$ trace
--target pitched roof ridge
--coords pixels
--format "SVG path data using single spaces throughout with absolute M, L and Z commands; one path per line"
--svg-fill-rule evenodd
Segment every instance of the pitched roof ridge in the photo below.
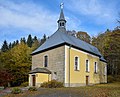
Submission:
M 72 37 L 78 40 L 79 41 L 81 41 L 87 44 L 96 48 L 96 47 L 91 44 L 88 43 L 80 39 L 78 39 L 78 38 L 66 33 L 68 35 L 71 37 Z

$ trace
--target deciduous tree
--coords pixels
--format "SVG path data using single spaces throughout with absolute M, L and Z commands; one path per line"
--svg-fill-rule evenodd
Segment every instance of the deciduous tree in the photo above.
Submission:
M 87 32 L 80 31 L 76 33 L 77 38 L 78 38 L 88 43 L 92 42 L 91 41 L 91 37 L 87 34 Z

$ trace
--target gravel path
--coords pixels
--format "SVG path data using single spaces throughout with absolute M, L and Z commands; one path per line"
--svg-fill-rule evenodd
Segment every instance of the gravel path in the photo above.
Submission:
M 31 96 L 31 97 L 88 97 L 88 95 L 86 95 L 83 93 L 82 92 L 80 94 L 78 94 L 74 92 L 71 92 L 71 90 L 67 90 L 67 91 L 56 90 L 56 91 L 52 90 L 49 93 L 45 93 L 45 94 L 39 94 L 35 96 Z M 41 91 L 41 90 L 38 90 L 38 91 Z M 80 95 L 80 94 L 82 94 Z M 44 90 L 43 91 L 44 91 Z
M 43 88 L 39 88 L 38 90 L 38 94 L 36 95 L 31 95 L 29 94 L 24 97 L 88 97 L 88 95 L 83 94 L 85 93 L 79 92 L 81 94 L 79 94 L 75 92 L 73 92 L 73 90 L 64 89 L 66 90 L 64 91 L 65 90 L 53 89 L 48 89 L 50 90 Z M 1 91 L 0 92 L 0 97 L 1 97 L 7 94 L 11 93 L 11 88 L 7 88 Z M 24 92 L 28 90 L 28 89 L 29 88 L 25 87 L 20 89 L 22 89 L 23 92 L 24 90 Z
M 2 96 L 7 94 L 10 93 L 11 93 L 11 92 L 10 88 L 7 88 L 3 90 L 0 90 L 0 97 L 2 97 Z

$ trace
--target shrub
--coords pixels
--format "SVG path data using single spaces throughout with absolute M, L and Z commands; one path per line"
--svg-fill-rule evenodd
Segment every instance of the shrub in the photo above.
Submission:
M 28 82 L 23 82 L 21 85 L 21 86 L 26 87 L 28 86 Z
M 119 82 L 120 82 L 120 75 L 112 76 L 113 75 L 108 75 L 107 79 L 108 83 Z
M 116 82 L 120 82 L 120 75 L 116 75 L 118 76 L 115 76 L 115 80 Z
M 43 82 L 41 85 L 41 87 L 48 88 L 48 82 Z
M 41 86 L 41 87 L 48 88 L 59 88 L 63 87 L 63 83 L 61 82 L 59 82 L 55 80 L 50 80 L 52 81 L 42 83 Z
M 110 75 L 108 75 L 107 78 L 107 82 L 110 83 L 114 82 L 114 77 Z
M 22 90 L 19 88 L 13 88 L 11 92 L 11 93 L 16 94 L 22 93 Z
M 29 89 L 27 90 L 32 91 L 37 91 L 37 88 L 35 87 L 29 87 Z

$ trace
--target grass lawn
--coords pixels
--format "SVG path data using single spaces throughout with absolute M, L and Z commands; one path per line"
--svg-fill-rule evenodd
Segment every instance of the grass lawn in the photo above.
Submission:
M 62 88 L 46 89 L 38 89 L 38 91 L 24 91 L 23 93 L 19 94 L 8 94 L 5 96 L 3 97 L 120 97 L 120 82 L 118 83 L 112 83 L 106 84 L 102 84 L 91 86 L 86 86 L 71 88 Z

